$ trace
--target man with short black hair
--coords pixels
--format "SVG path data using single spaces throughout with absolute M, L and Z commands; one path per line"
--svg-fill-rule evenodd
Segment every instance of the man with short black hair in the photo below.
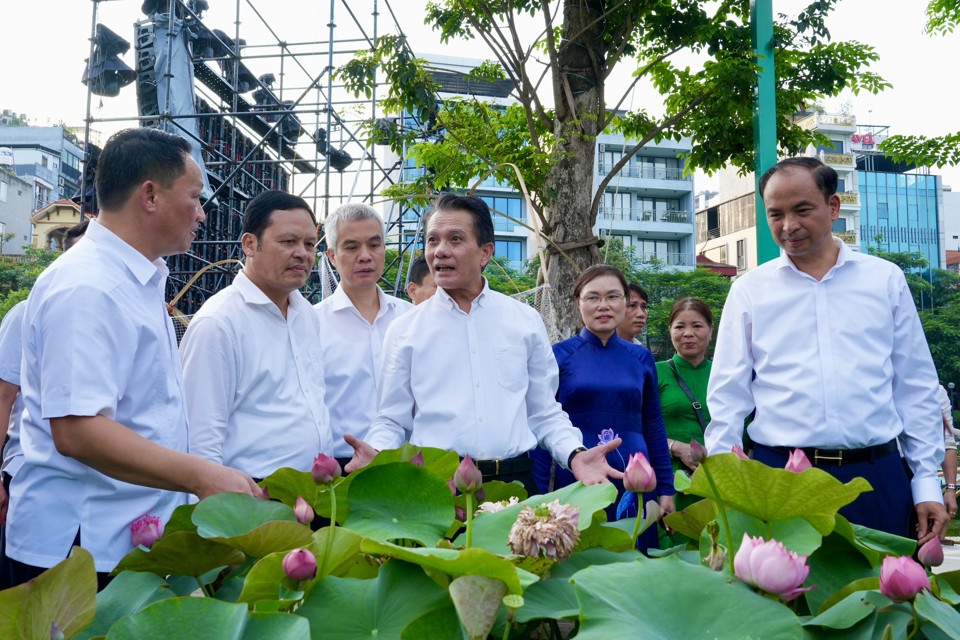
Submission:
M 811 463 L 844 482 L 864 476 L 874 488 L 840 511 L 849 521 L 902 536 L 912 535 L 908 524 L 913 504 L 919 519 L 916 533 L 921 544 L 944 532 L 947 520 L 936 472 L 944 454 L 941 416 L 937 399 L 937 376 L 911 294 L 900 268 L 883 259 L 853 251 L 831 233 L 840 214 L 836 172 L 813 157 L 783 159 L 763 175 L 759 185 L 771 233 L 785 255 L 741 276 L 733 283 L 723 311 L 708 389 L 711 420 L 705 435 L 708 452 L 722 454 L 741 444 L 745 418 L 756 408 L 755 418 L 748 428 L 757 460 L 775 467 L 783 467 L 792 448 L 804 448 Z M 900 449 L 913 477 L 905 472 Z
M 435 294 L 437 288 L 424 256 L 419 256 L 413 262 L 410 267 L 408 283 L 406 289 L 408 295 L 414 305 L 418 305 L 431 297 Z
M 7 548 L 13 585 L 26 581 L 66 558 L 74 543 L 92 553 L 101 587 L 118 561 L 133 548 L 129 524 L 147 513 L 166 520 L 191 492 L 200 497 L 226 491 L 259 495 L 259 489 L 246 474 L 187 454 L 187 425 L 175 335 L 163 295 L 168 271 L 162 257 L 187 251 L 205 217 L 199 203 L 204 179 L 185 139 L 153 129 L 142 128 L 123 130 L 110 138 L 99 158 L 96 186 L 101 209 L 97 222 L 90 225 L 82 242 L 59 258 L 39 276 L 28 299 L 24 316 L 22 392 L 25 407 L 21 424 L 24 461 L 11 485 Z
M 386 337 L 377 416 L 365 442 L 351 436 L 345 438 L 357 452 L 348 470 L 367 464 L 379 449 L 399 447 L 407 438 L 412 444 L 451 450 L 477 460 L 485 480 L 521 481 L 531 494 L 537 493 L 529 451 L 540 443 L 563 468 L 570 468 L 576 478 L 590 485 L 623 476 L 606 463 L 606 455 L 622 444 L 620 439 L 586 450 L 579 430 L 573 426 L 555 398 L 560 374 L 541 318 L 535 309 L 490 289 L 482 271 L 495 252 L 493 224 L 487 204 L 477 197 L 443 194 L 425 220 L 426 258 L 438 288 L 434 296 L 394 322 Z
M 645 331 L 648 314 L 649 294 L 638 284 L 631 282 L 628 286 L 628 297 L 626 305 L 626 315 L 617 329 L 617 334 L 624 339 L 632 342 Z
M 231 285 L 210 298 L 193 317 L 180 345 L 190 430 L 190 452 L 240 469 L 261 480 L 283 466 L 308 471 L 317 453 L 332 454 L 332 438 L 329 414 L 324 399 L 324 364 L 319 327 L 312 307 L 298 290 L 306 284 L 316 259 L 317 225 L 313 212 L 302 198 L 279 191 L 265 191 L 250 201 L 245 210 L 241 242 L 245 257 L 244 266 Z

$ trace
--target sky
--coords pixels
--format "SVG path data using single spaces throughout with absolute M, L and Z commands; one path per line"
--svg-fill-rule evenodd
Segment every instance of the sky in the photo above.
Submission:
M 847 95 L 825 103 L 828 111 L 838 112 L 848 101 L 860 124 L 890 125 L 890 133 L 938 135 L 960 130 L 957 105 L 960 88 L 953 71 L 960 54 L 960 35 L 930 36 L 923 32 L 925 2 L 918 0 L 898 4 L 870 0 L 840 0 L 828 23 L 834 40 L 854 40 L 873 45 L 881 57 L 871 68 L 894 85 L 880 95 Z M 26 2 L 7 0 L 0 28 L 0 48 L 4 62 L 0 70 L 0 108 L 27 114 L 35 125 L 53 124 L 61 120 L 69 125 L 82 125 L 86 114 L 86 89 L 80 81 L 88 51 L 93 6 L 97 7 L 99 21 L 132 42 L 134 21 L 144 18 L 140 10 L 141 0 L 33 0 Z M 241 36 L 251 44 L 274 42 L 264 22 L 295 51 L 326 51 L 332 4 L 321 0 L 208 0 L 211 7 L 204 17 L 205 23 L 235 35 L 238 6 Z M 395 17 L 418 53 L 486 57 L 479 42 L 442 45 L 435 33 L 423 25 L 421 0 L 379 0 L 377 18 L 381 34 L 392 31 Z M 135 89 L 131 84 L 117 98 L 92 97 L 92 115 L 100 121 L 93 126 L 105 135 L 132 122 L 122 120 L 136 114 Z M 338 51 L 361 46 L 359 40 L 342 42 L 359 36 L 342 1 L 332 2 Z M 350 0 L 349 7 L 370 32 L 374 0 Z M 640 88 L 627 104 L 656 109 L 660 98 Z M 960 191 L 960 166 L 932 170 L 944 176 L 944 182 Z M 774 12 L 792 12 L 808 3 L 795 0 L 774 0 Z M 326 57 L 312 56 L 307 66 L 310 71 L 324 66 Z M 122 59 L 134 67 L 133 47 Z M 259 61 L 249 66 L 276 64 Z M 253 69 L 257 74 L 270 68 Z M 295 43 L 315 43 L 298 47 Z

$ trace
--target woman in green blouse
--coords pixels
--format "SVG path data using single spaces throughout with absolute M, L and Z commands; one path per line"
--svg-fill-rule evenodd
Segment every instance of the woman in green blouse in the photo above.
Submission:
M 700 299 L 688 297 L 675 301 L 670 313 L 668 323 L 671 338 L 676 354 L 669 360 L 656 363 L 661 403 L 673 468 L 692 472 L 698 465 L 691 459 L 689 441 L 695 440 L 703 444 L 705 429 L 711 418 L 706 403 L 707 386 L 712 363 L 706 356 L 713 332 L 713 315 L 708 305 Z M 688 505 L 692 500 L 678 501 L 677 510 L 685 501 Z

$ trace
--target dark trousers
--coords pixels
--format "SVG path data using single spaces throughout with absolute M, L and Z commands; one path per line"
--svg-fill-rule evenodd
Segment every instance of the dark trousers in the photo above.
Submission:
M 819 468 L 845 483 L 856 477 L 864 477 L 874 490 L 863 493 L 852 503 L 840 509 L 839 513 L 851 522 L 857 524 L 903 537 L 914 537 L 910 525 L 913 509 L 913 502 L 909 479 L 903 460 L 897 450 L 868 461 L 841 464 L 820 464 Z M 780 449 L 755 444 L 754 459 L 772 467 L 781 468 L 785 466 L 789 454 Z

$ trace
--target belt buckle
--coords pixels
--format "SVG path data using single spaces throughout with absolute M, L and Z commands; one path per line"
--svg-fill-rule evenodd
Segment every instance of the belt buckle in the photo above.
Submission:
M 501 459 L 495 459 L 494 462 L 494 477 L 499 477 L 500 475 L 500 465 Z
M 825 462 L 835 462 L 838 466 L 842 466 L 843 455 L 841 450 L 837 450 L 835 455 L 821 455 L 818 449 L 814 449 L 814 464 L 818 464 L 821 460 Z

